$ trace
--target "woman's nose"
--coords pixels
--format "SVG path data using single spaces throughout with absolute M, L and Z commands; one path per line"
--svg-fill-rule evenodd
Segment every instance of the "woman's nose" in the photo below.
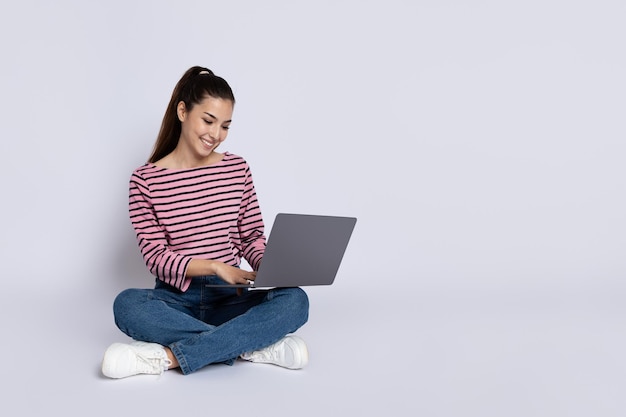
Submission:
M 219 139 L 219 135 L 220 129 L 216 124 L 214 124 L 210 127 L 209 131 L 209 135 L 214 139 Z

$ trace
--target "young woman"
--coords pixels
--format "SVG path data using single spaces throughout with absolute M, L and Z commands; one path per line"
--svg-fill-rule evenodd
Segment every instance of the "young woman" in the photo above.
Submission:
M 120 330 L 135 340 L 129 344 L 114 343 L 105 352 L 101 370 L 106 377 L 121 378 L 139 374 L 159 374 L 168 369 L 178 368 L 186 375 L 214 363 L 232 364 L 239 358 L 253 362 L 270 363 L 292 369 L 300 369 L 308 363 L 308 350 L 303 340 L 292 334 L 308 320 L 308 297 L 301 288 L 281 288 L 240 292 L 235 288 L 207 286 L 219 283 L 241 284 L 254 280 L 265 249 L 264 225 L 249 166 L 243 158 L 228 152 L 220 153 L 215 149 L 226 139 L 236 98 L 227 82 L 206 68 L 192 67 L 184 74 L 175 87 L 149 162 L 134 171 L 130 179 L 129 213 L 145 263 L 155 278 L 155 289 L 126 289 L 117 296 L 113 305 L 115 321 Z M 243 257 L 254 271 L 238 268 Z

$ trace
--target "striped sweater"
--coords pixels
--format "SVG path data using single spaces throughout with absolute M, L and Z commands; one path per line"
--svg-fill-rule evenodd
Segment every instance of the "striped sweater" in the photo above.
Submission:
M 226 152 L 222 160 L 214 165 L 190 169 L 166 169 L 148 163 L 136 169 L 131 176 L 129 190 L 129 214 L 132 225 L 135 230 L 140 251 L 150 272 L 159 279 L 183 291 L 189 287 L 191 278 L 186 276 L 186 269 L 192 258 L 217 260 L 233 266 L 239 266 L 242 256 L 253 269 L 257 270 L 265 249 L 264 225 L 249 166 L 245 160 L 239 156 Z

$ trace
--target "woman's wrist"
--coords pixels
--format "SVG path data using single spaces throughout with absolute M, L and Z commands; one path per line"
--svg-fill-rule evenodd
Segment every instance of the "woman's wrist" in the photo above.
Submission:
M 213 275 L 219 275 L 219 270 L 222 263 L 218 261 L 201 259 L 192 259 L 189 264 L 187 268 L 187 276 L 191 277 Z

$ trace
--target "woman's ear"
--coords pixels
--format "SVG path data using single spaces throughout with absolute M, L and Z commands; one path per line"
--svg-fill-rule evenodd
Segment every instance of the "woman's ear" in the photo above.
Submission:
M 177 114 L 180 122 L 184 122 L 186 115 L 186 107 L 184 101 L 180 101 L 177 106 Z

